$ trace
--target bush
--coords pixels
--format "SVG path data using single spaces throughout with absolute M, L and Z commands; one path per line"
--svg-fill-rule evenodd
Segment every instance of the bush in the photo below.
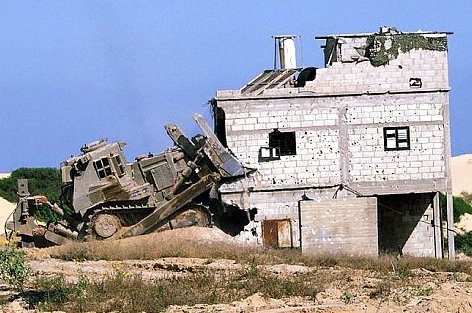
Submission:
M 9 178 L 0 179 L 0 196 L 11 202 L 15 203 L 18 202 L 17 187 L 17 183 L 18 179 L 28 179 L 28 188 L 31 195 L 44 195 L 53 203 L 59 203 L 61 191 L 61 175 L 59 170 L 54 168 L 21 168 L 12 172 Z M 60 219 L 58 215 L 51 210 L 46 204 L 33 214 L 38 220 L 45 221 L 56 221 Z
M 464 200 L 466 202 L 470 205 L 472 205 L 472 193 L 470 193 L 463 191 L 460 195 Z
M 28 179 L 29 191 L 32 195 L 44 195 L 52 202 L 59 202 L 59 198 L 61 193 L 61 175 L 59 170 L 55 168 L 19 168 L 11 173 L 10 177 L 6 178 L 0 179 L 0 196 L 11 202 L 18 202 L 17 187 L 17 179 Z
M 462 197 L 453 197 L 453 211 L 454 221 L 455 223 L 459 221 L 461 216 L 466 213 L 471 214 L 472 214 L 472 206 L 465 201 Z M 444 220 L 447 220 L 447 212 L 446 208 L 447 204 L 446 196 L 442 194 L 440 194 L 440 204 L 442 209 L 443 217 Z
M 26 282 L 28 274 L 28 268 L 25 266 L 22 252 L 18 250 L 14 249 L 5 249 L 0 251 L 0 279 L 10 286 L 14 288 L 19 290 L 23 290 L 24 283 Z
M 462 235 L 457 234 L 455 237 L 456 250 L 462 252 L 468 256 L 472 256 L 472 232 L 468 232 Z

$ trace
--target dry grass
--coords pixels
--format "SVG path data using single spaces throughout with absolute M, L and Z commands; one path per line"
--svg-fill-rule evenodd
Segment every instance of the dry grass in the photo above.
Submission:
M 169 257 L 188 257 L 206 259 L 209 263 L 218 259 L 230 259 L 242 264 L 241 270 L 228 270 L 216 272 L 209 269 L 202 269 L 183 276 L 170 276 L 165 279 L 150 280 L 115 269 L 115 273 L 98 280 L 90 281 L 84 276 L 74 283 L 68 283 L 60 276 L 37 279 L 32 293 L 27 298 L 34 307 L 44 310 L 64 310 L 68 312 L 106 311 L 129 312 L 158 312 L 164 310 L 170 305 L 184 305 L 226 303 L 242 299 L 259 292 L 268 297 L 279 298 L 294 296 L 302 296 L 314 299 L 326 287 L 340 284 L 346 292 L 341 298 L 344 303 L 351 302 L 355 297 L 355 292 L 349 294 L 349 288 L 355 288 L 356 284 L 352 277 L 367 275 L 375 280 L 367 294 L 369 298 L 383 301 L 392 295 L 395 290 L 411 289 L 412 294 L 424 295 L 433 292 L 420 284 L 411 270 L 420 268 L 433 272 L 461 272 L 472 275 L 472 262 L 439 260 L 430 258 L 397 257 L 385 255 L 379 257 L 319 255 L 302 255 L 299 250 L 276 250 L 232 243 L 228 238 L 215 238 L 209 229 L 200 230 L 179 230 L 122 240 L 86 243 L 78 243 L 36 251 L 38 257 L 49 256 L 66 260 L 112 260 L 116 261 L 134 259 L 148 260 Z M 257 265 L 294 264 L 315 267 L 315 269 L 301 274 L 280 275 Z M 209 239 L 202 240 L 202 235 L 210 233 Z
M 212 233 L 211 229 L 197 229 L 197 236 L 194 230 L 183 229 L 153 234 L 136 238 L 112 241 L 85 243 L 76 243 L 64 246 L 49 248 L 40 253 L 43 257 L 45 252 L 52 257 L 67 260 L 125 260 L 134 259 L 149 260 L 167 257 L 189 257 L 207 259 L 231 259 L 239 263 L 264 264 L 297 264 L 309 266 L 340 267 L 373 271 L 381 273 L 396 273 L 400 276 L 408 276 L 408 270 L 422 268 L 434 272 L 461 272 L 472 275 L 472 261 L 452 261 L 430 258 L 420 258 L 405 256 L 400 258 L 390 255 L 383 255 L 379 257 L 318 254 L 308 255 L 302 255 L 298 249 L 280 250 L 230 243 L 222 239 L 205 241 L 199 239 L 202 231 Z
M 37 309 L 49 311 L 59 310 L 69 312 L 159 312 L 164 310 L 171 305 L 186 305 L 227 303 L 245 298 L 256 293 L 262 293 L 265 297 L 278 298 L 293 296 L 301 296 L 315 298 L 317 294 L 322 288 L 323 278 L 313 273 L 304 274 L 302 280 L 298 277 L 281 277 L 259 269 L 253 264 L 240 271 L 227 272 L 223 274 L 208 270 L 181 277 L 172 277 L 167 279 L 150 281 L 144 279 L 138 275 L 130 276 L 126 272 L 118 271 L 97 281 L 89 281 L 84 278 L 80 279 L 75 283 L 67 283 L 60 275 L 52 278 L 37 278 L 34 287 L 35 292 L 26 296 L 27 300 Z

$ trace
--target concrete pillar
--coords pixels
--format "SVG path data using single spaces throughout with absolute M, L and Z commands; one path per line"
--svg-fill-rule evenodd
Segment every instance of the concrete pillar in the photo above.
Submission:
M 446 194 L 447 204 L 447 228 L 448 250 L 448 256 L 449 260 L 454 260 L 455 258 L 455 252 L 454 231 L 453 209 L 453 197 L 451 192 L 447 192 Z
M 442 221 L 441 220 L 441 214 L 439 196 L 439 192 L 434 193 L 433 202 L 433 214 L 434 234 L 435 256 L 435 258 L 440 259 L 444 257 L 443 252 L 443 244 L 441 226 Z
M 450 136 L 449 103 L 449 98 L 447 92 L 445 95 L 445 103 L 443 107 L 444 131 L 445 142 L 444 143 L 445 168 L 446 180 L 446 189 L 447 211 L 447 224 L 448 254 L 448 258 L 451 260 L 455 259 L 454 229 L 453 212 L 452 180 L 451 171 L 451 145 Z

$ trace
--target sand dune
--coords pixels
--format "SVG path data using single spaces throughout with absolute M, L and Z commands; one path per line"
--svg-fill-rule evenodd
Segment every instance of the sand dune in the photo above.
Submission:
M 458 196 L 463 191 L 467 192 L 472 193 L 472 154 L 459 155 L 461 156 L 452 157 L 451 163 L 452 181 L 453 195 Z
M 16 204 L 11 203 L 4 199 L 0 197 L 0 235 L 5 233 L 4 232 L 4 226 L 6 221 L 8 217 L 14 209 L 16 205 Z M 10 174 L 4 173 L 0 173 L 0 179 L 6 178 L 10 176 Z

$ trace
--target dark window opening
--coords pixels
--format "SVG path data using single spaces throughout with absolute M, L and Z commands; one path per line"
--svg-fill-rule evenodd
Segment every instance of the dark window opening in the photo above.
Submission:
M 384 147 L 385 151 L 402 150 L 410 150 L 410 135 L 409 126 L 404 127 L 386 127 L 383 129 L 384 137 Z
M 296 141 L 295 132 L 280 132 L 279 130 L 275 129 L 273 132 L 269 133 L 269 148 L 278 148 L 279 154 L 281 156 L 292 155 L 296 155 Z
M 223 109 L 219 107 L 216 106 L 216 101 L 214 98 L 212 101 L 214 117 L 214 124 L 215 134 L 224 147 L 227 147 L 226 131 L 225 120 L 225 113 Z
M 112 170 L 111 168 L 109 159 L 106 157 L 104 157 L 94 162 L 94 167 L 96 171 L 99 178 L 101 179 L 112 174 Z

